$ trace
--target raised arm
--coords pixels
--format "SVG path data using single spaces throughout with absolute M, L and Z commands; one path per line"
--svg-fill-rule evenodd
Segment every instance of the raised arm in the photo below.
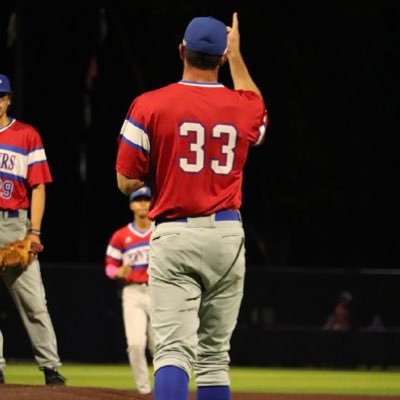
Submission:
M 228 46 L 227 55 L 230 67 L 230 71 L 235 90 L 247 90 L 252 91 L 259 95 L 262 99 L 262 95 L 259 89 L 253 80 L 248 70 L 240 50 L 240 39 L 238 17 L 236 11 L 233 15 L 232 26 L 227 28 L 228 36 Z

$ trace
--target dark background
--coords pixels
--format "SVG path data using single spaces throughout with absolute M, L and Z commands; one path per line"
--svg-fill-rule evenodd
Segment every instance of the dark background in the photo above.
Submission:
M 317 3 L 281 1 L 173 1 L 53 2 L 45 6 L 37 2 L 3 0 L 0 15 L 0 72 L 11 77 L 14 90 L 14 103 L 10 114 L 35 126 L 41 132 L 54 180 L 48 187 L 48 201 L 43 227 L 43 241 L 46 247 L 42 260 L 46 262 L 102 262 L 106 246 L 112 232 L 131 219 L 126 197 L 117 190 L 115 174 L 116 139 L 131 100 L 140 93 L 179 80 L 182 70 L 177 49 L 187 23 L 195 16 L 212 15 L 230 24 L 233 11 L 239 11 L 242 51 L 253 77 L 264 94 L 270 118 L 267 138 L 262 148 L 250 152 L 245 172 L 242 211 L 245 221 L 249 265 L 283 265 L 317 267 L 371 268 L 395 268 L 399 266 L 397 213 L 398 147 L 394 144 L 397 135 L 399 70 L 398 65 L 400 3 L 396 0 L 334 1 Z M 220 77 L 222 82 L 231 86 L 228 68 L 224 67 Z M 16 29 L 9 22 L 13 11 L 17 16 Z M 95 60 L 97 64 L 97 73 L 89 67 Z M 91 110 L 91 120 L 84 116 Z
M 126 197 L 117 189 L 115 174 L 116 139 L 132 99 L 140 93 L 180 80 L 182 68 L 177 49 L 187 24 L 194 16 L 211 15 L 230 25 L 233 11 L 238 11 L 243 54 L 255 81 L 263 92 L 270 118 L 265 145 L 250 152 L 245 172 L 242 213 L 245 221 L 248 267 L 244 300 L 232 344 L 232 362 L 247 364 L 280 364 L 353 365 L 360 363 L 399 365 L 399 304 L 398 161 L 399 64 L 400 4 L 398 0 L 351 0 L 320 2 L 233 0 L 122 1 L 40 2 L 2 0 L 0 8 L 0 72 L 11 77 L 14 90 L 12 115 L 35 126 L 41 134 L 55 182 L 47 186 L 48 200 L 42 232 L 45 251 L 41 256 L 42 272 L 62 359 L 85 361 L 126 361 L 125 343 L 117 284 L 104 276 L 103 258 L 111 233 L 131 219 Z M 30 344 L 9 296 L 1 296 L 0 325 L 6 340 L 6 358 L 31 358 Z M 351 333 L 320 331 L 343 289 L 353 293 Z M 367 331 L 373 315 L 381 315 L 387 334 Z M 223 84 L 232 85 L 227 66 L 219 75 Z M 17 25 L 9 22 L 15 12 Z

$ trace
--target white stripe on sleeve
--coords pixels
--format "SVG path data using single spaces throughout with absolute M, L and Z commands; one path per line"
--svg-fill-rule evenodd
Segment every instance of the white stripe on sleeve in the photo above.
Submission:
M 106 251 L 106 255 L 111 257 L 117 260 L 121 260 L 122 258 L 122 254 L 120 250 L 110 245 L 109 244 Z
M 135 145 L 140 147 L 150 153 L 150 145 L 149 138 L 145 131 L 139 127 L 135 125 L 130 121 L 126 119 L 122 127 L 121 133 L 127 140 Z
M 41 149 L 37 149 L 33 151 L 28 154 L 28 165 L 43 161 L 46 161 L 46 156 L 45 151 L 42 147 Z

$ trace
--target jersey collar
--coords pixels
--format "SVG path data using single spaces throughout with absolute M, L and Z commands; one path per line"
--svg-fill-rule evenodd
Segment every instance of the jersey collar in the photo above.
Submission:
M 182 80 L 177 83 L 190 86 L 206 87 L 219 88 L 224 87 L 224 85 L 218 82 L 209 82 L 191 81 Z
M 8 124 L 0 128 L 0 132 L 4 131 L 10 127 L 15 121 L 15 119 L 11 117 L 8 117 L 10 121 Z

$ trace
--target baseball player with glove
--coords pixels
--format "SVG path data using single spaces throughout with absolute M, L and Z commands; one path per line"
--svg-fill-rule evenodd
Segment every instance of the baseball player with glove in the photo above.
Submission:
M 267 114 L 261 93 L 251 77 L 241 54 L 237 14 L 234 13 L 231 28 L 211 17 L 195 17 L 187 26 L 179 51 L 183 64 L 182 80 L 157 90 L 142 94 L 133 101 L 121 130 L 116 165 L 118 186 L 123 193 L 128 194 L 142 186 L 145 181 L 151 183 L 153 197 L 148 218 L 155 220 L 156 227 L 151 236 L 149 279 L 152 308 L 152 324 L 155 336 L 156 350 L 153 362 L 155 371 L 155 399 L 160 400 L 185 400 L 189 399 L 188 384 L 193 368 L 197 386 L 197 400 L 230 400 L 229 357 L 230 339 L 236 324 L 243 293 L 245 269 L 244 233 L 240 214 L 243 171 L 250 146 L 259 145 L 264 139 L 267 121 Z M 229 64 L 234 90 L 228 88 L 218 82 L 219 69 L 227 60 Z
M 61 365 L 58 353 L 55 333 L 47 308 L 45 294 L 37 255 L 43 248 L 40 238 L 40 230 L 45 207 L 45 184 L 52 181 L 51 175 L 40 135 L 33 127 L 8 116 L 7 112 L 11 102 L 11 86 L 8 78 L 0 73 L 0 265 L 0 275 L 12 297 L 30 339 L 36 360 L 45 377 L 45 383 L 49 385 L 65 385 L 65 378 L 58 373 L 57 368 Z M 5 360 L 3 356 L 3 337 L 0 330 L 0 383 L 4 383 L 4 374 Z
M 150 321 L 150 296 L 148 282 L 149 243 L 153 225 L 148 217 L 151 194 L 150 188 L 144 187 L 130 194 L 129 200 L 134 220 L 127 225 L 117 230 L 112 236 L 107 247 L 105 263 L 107 276 L 112 279 L 118 279 L 123 282 L 122 299 L 123 317 L 127 342 L 127 351 L 137 390 L 142 394 L 151 394 L 151 389 L 146 354 L 146 345 L 152 356 L 154 352 L 154 339 Z

